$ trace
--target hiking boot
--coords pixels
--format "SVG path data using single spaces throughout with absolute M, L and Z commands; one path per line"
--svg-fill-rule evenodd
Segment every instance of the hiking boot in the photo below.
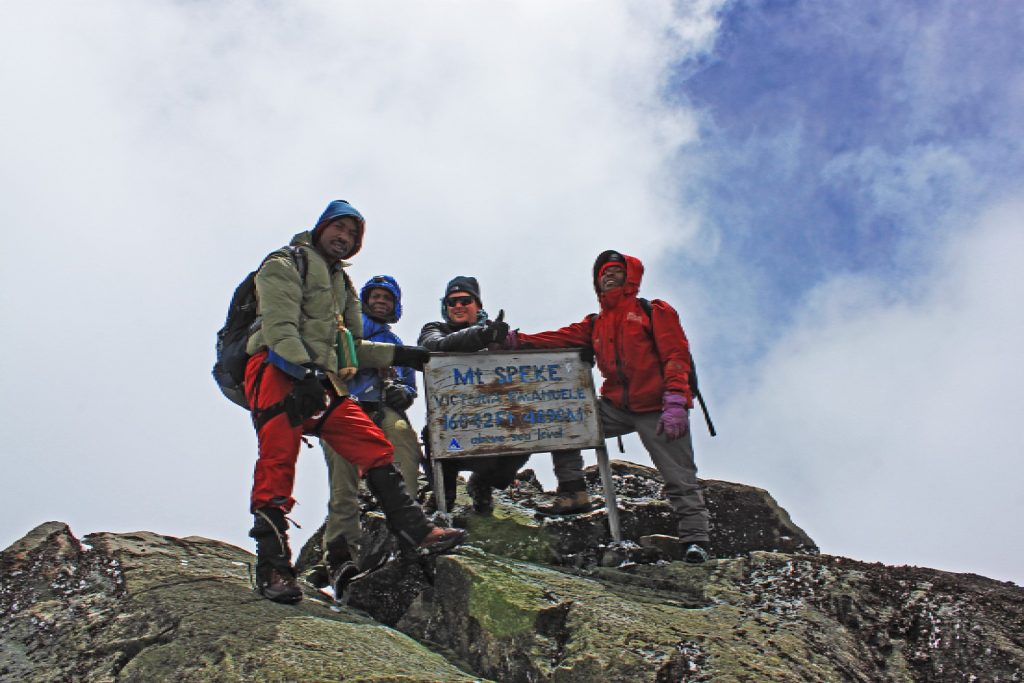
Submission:
M 364 477 L 369 490 L 378 503 L 385 516 L 388 527 L 406 548 L 416 548 L 430 533 L 432 526 L 426 517 L 422 509 L 407 492 L 403 478 L 397 468 L 390 464 L 369 469 Z
M 287 532 L 288 524 L 281 509 L 277 508 L 262 508 L 254 511 L 254 525 L 249 534 L 256 542 L 256 552 L 257 560 L 255 572 L 256 590 L 262 596 L 273 601 L 286 604 L 293 604 L 301 601 L 302 593 L 296 581 L 296 573 L 290 561 L 291 553 L 288 543 Z
M 457 528 L 445 528 L 434 526 L 422 540 L 416 549 L 420 554 L 440 554 L 450 550 L 462 543 L 467 534 L 466 530 Z
M 427 497 L 422 506 L 424 513 L 428 515 L 432 515 L 438 511 L 436 499 L 432 492 Z M 455 505 L 456 497 L 454 491 L 450 496 L 446 495 L 445 500 L 445 504 L 446 512 L 451 514 Z
M 490 485 L 482 483 L 479 477 L 474 473 L 467 483 L 467 492 L 470 496 L 472 500 L 472 509 L 477 513 L 483 515 L 488 515 L 492 514 L 494 509 L 493 494 L 493 490 Z
M 330 579 L 330 573 L 326 565 L 321 563 L 314 565 L 304 572 L 302 578 L 308 583 L 319 589 L 325 588 L 329 585 Z
M 695 564 L 700 564 L 709 560 L 710 556 L 706 544 L 701 542 L 683 542 L 684 549 L 683 554 L 683 559 L 686 563 Z
M 577 514 L 593 510 L 593 503 L 587 490 L 573 492 L 558 492 L 553 502 L 549 505 L 542 505 L 537 507 L 537 511 L 543 514 L 550 515 L 566 515 Z
M 350 545 L 344 536 L 337 536 L 326 544 L 323 561 L 324 565 L 325 577 L 323 585 L 318 587 L 330 586 L 335 589 L 335 596 L 341 595 L 336 588 L 339 577 L 357 574 L 358 570 L 355 565 Z M 356 570 L 350 572 L 349 567 Z M 347 585 L 348 581 L 343 581 Z
M 336 600 L 341 598 L 346 588 L 354 577 L 360 573 L 359 568 L 351 561 L 346 561 L 340 565 L 332 572 L 330 581 Z
M 285 604 L 295 604 L 302 600 L 302 593 L 295 577 L 294 570 L 290 567 L 278 567 L 267 564 L 262 564 L 258 562 L 256 568 L 256 590 L 262 596 L 272 601 Z

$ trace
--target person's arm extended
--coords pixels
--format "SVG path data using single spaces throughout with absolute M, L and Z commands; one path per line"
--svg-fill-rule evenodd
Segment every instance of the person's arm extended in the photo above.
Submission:
M 540 349 L 551 348 L 592 347 L 592 339 L 593 321 L 597 314 L 590 314 L 583 321 L 566 326 L 556 330 L 531 334 L 522 333 L 517 331 L 515 336 L 519 348 L 536 348 Z
M 484 328 L 479 325 L 474 325 L 447 334 L 442 331 L 441 327 L 443 323 L 437 322 L 431 322 L 423 326 L 417 344 L 435 352 L 474 352 L 485 348 L 486 344 L 481 338 L 481 334 Z

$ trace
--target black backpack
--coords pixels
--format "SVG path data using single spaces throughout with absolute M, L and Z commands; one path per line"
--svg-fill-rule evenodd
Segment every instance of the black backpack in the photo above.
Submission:
M 702 410 L 711 436 L 716 436 L 716 431 L 712 422 L 702 394 L 700 393 L 696 368 L 692 353 L 689 354 L 690 370 L 688 381 L 692 396 L 697 399 Z M 653 335 L 653 323 L 652 306 L 650 301 L 641 297 L 636 297 L 639 303 L 651 322 L 652 332 Z
M 224 325 L 217 333 L 216 346 L 216 361 L 213 367 L 212 374 L 221 391 L 229 400 L 246 409 L 250 409 L 244 392 L 244 381 L 245 367 L 249 357 L 246 348 L 249 337 L 258 328 L 257 317 L 257 300 L 254 280 L 259 268 L 248 274 L 237 287 L 232 297 Z M 285 247 L 294 259 L 302 281 L 305 282 L 308 269 L 307 256 L 303 248 L 296 246 Z M 266 262 L 265 258 L 260 267 Z

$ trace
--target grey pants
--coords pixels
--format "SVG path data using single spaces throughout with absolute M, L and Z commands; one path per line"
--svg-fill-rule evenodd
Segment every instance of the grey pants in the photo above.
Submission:
M 359 557 L 359 543 L 361 539 L 358 492 L 360 480 L 357 467 L 339 456 L 321 439 L 327 465 L 330 490 L 330 495 L 324 537 L 324 548 L 343 536 L 348 543 L 352 557 Z M 417 434 L 402 415 L 390 407 L 382 406 L 383 418 L 379 426 L 394 446 L 394 459 L 401 472 L 409 494 L 415 498 L 418 486 L 417 482 L 421 452 Z
M 690 433 L 672 442 L 663 435 L 656 434 L 661 412 L 634 413 L 623 410 L 603 399 L 598 402 L 600 419 L 605 437 L 613 437 L 636 432 L 664 481 L 664 492 L 676 516 L 680 541 L 708 542 L 709 516 L 698 479 Z M 560 484 L 583 478 L 583 457 L 579 450 L 552 451 L 552 459 L 555 475 Z

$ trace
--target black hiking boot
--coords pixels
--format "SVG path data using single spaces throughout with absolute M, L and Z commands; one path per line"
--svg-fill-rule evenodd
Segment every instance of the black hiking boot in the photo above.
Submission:
M 693 564 L 702 564 L 710 559 L 708 548 L 706 543 L 702 542 L 683 542 L 683 559 L 686 563 Z
M 328 582 L 334 592 L 335 600 L 340 600 L 344 591 L 354 576 L 358 575 L 360 571 L 353 559 L 351 550 L 347 540 L 343 537 L 339 536 L 327 544 L 325 555 L 325 560 L 328 576 Z
M 319 563 L 307 569 L 302 575 L 302 579 L 308 583 L 319 589 L 326 588 L 330 582 L 330 575 L 326 565 L 323 563 Z
M 431 491 L 424 502 L 422 508 L 425 514 L 430 515 L 437 512 L 438 508 L 435 495 Z M 447 513 L 451 514 L 455 505 L 456 497 L 454 491 L 450 496 L 446 495 L 445 498 L 445 508 Z
M 477 513 L 483 515 L 491 515 L 494 509 L 493 494 L 493 490 L 490 485 L 482 482 L 478 473 L 473 473 L 470 477 L 467 483 L 467 492 L 470 496 L 472 500 L 472 509 Z
M 447 551 L 459 544 L 465 536 L 465 531 L 461 529 L 442 529 L 431 524 L 427 519 L 422 509 L 407 493 L 402 475 L 392 464 L 371 469 L 366 472 L 365 479 L 369 490 L 379 504 L 386 518 L 389 528 L 407 548 L 412 548 L 422 553 L 435 553 Z
M 352 579 L 361 573 L 357 565 L 351 561 L 346 561 L 339 565 L 331 572 L 330 581 L 333 592 L 336 600 L 340 600 Z
M 291 553 L 287 538 L 287 522 L 282 511 L 277 508 L 263 508 L 254 511 L 254 525 L 249 534 L 256 542 L 257 561 L 255 571 L 256 591 L 262 596 L 272 601 L 287 604 L 294 604 L 302 600 L 302 592 L 297 582 L 295 571 L 290 561 Z

